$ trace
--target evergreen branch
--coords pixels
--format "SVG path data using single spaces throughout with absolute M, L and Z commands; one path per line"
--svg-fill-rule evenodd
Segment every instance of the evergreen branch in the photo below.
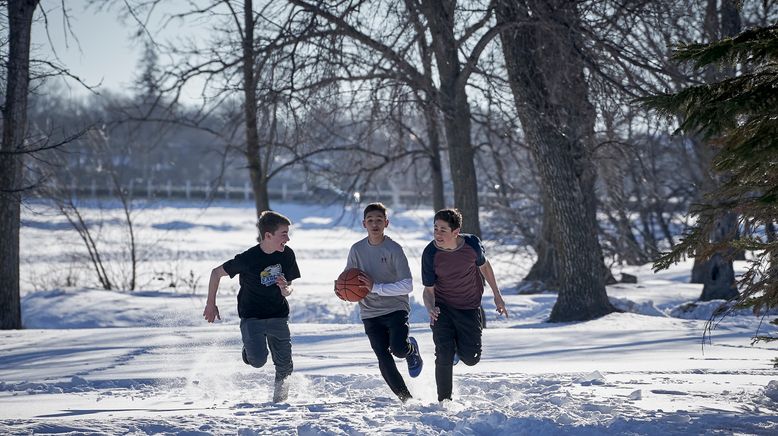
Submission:
M 672 59 L 682 62 L 693 61 L 696 70 L 706 66 L 716 64 L 759 63 L 778 59 L 778 23 L 768 27 L 748 29 L 733 37 L 725 38 L 715 42 L 707 44 L 695 43 L 679 45 L 674 52 Z

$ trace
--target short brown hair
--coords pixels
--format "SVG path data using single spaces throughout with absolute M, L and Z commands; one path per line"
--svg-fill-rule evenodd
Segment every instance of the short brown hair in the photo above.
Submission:
M 457 229 L 461 227 L 462 223 L 462 216 L 459 210 L 455 208 L 440 209 L 434 216 L 434 221 L 440 220 L 444 221 L 449 224 L 452 231 Z
M 284 225 L 289 226 L 293 224 L 290 219 L 283 215 L 274 211 L 269 210 L 261 212 L 261 213 L 257 222 L 257 227 L 260 234 L 257 241 L 261 242 L 266 232 L 274 233 L 280 227 Z
M 383 203 L 379 202 L 375 202 L 367 205 L 364 210 L 363 214 L 363 218 L 364 220 L 369 212 L 377 211 L 381 212 L 384 216 L 386 219 L 387 213 L 387 209 L 385 205 Z

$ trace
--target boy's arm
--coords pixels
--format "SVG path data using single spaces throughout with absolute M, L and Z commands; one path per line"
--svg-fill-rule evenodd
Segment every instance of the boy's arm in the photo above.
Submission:
M 493 292 L 497 313 L 508 317 L 508 312 L 500 291 L 497 285 L 493 269 L 488 259 L 479 268 L 480 272 L 486 280 Z
M 397 296 L 410 294 L 413 290 L 412 278 L 408 278 L 392 283 L 373 283 L 372 291 L 378 295 L 383 296 Z
M 221 278 L 228 275 L 222 264 L 220 266 L 212 270 L 210 278 L 208 295 L 203 315 L 207 322 L 211 323 L 218 319 L 220 320 L 220 316 L 218 308 L 216 305 L 216 295 Z
M 425 286 L 423 294 L 423 300 L 425 307 L 429 313 L 430 319 L 430 324 L 434 324 L 438 317 L 440 313 L 440 308 L 435 305 L 435 290 L 434 286 Z

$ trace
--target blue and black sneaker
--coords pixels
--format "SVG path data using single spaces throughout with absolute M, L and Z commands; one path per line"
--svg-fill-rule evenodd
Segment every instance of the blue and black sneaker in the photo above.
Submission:
M 421 356 L 419 350 L 417 342 L 414 337 L 409 337 L 408 340 L 412 349 L 406 358 L 408 367 L 409 375 L 414 378 L 420 375 L 423 365 L 423 361 Z

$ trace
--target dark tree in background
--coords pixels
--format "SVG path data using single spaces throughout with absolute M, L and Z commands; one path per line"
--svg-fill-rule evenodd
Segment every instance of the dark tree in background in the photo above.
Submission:
M 5 98 L 2 109 L 3 121 L 2 143 L 0 147 L 0 329 L 16 329 L 21 328 L 19 257 L 20 208 L 23 185 L 23 161 L 27 123 L 27 106 L 30 77 L 30 48 L 32 19 L 39 0 L 8 0 L 7 5 L 9 42 L 8 57 L 6 67 L 6 83 Z
M 675 51 L 674 58 L 679 61 L 692 62 L 697 69 L 714 66 L 731 72 L 730 76 L 709 84 L 688 87 L 676 93 L 656 95 L 642 100 L 648 105 L 669 116 L 682 116 L 678 131 L 690 135 L 699 135 L 709 141 L 714 151 L 713 168 L 722 178 L 723 182 L 706 195 L 702 203 L 691 211 L 699 218 L 679 244 L 654 264 L 657 269 L 663 269 L 687 255 L 706 259 L 728 253 L 730 257 L 740 250 L 749 250 L 755 254 L 747 270 L 739 279 L 741 293 L 737 298 L 737 307 L 752 307 L 756 312 L 778 307 L 778 242 L 775 237 L 775 224 L 778 219 L 778 25 L 745 30 L 738 35 L 707 44 L 684 44 Z M 719 219 L 723 214 L 735 214 L 743 231 L 740 238 L 714 238 Z M 758 337 L 767 340 L 778 339 L 774 337 Z
M 507 25 L 501 36 L 508 75 L 520 120 L 539 172 L 547 202 L 545 212 L 553 222 L 551 236 L 558 256 L 559 296 L 550 316 L 552 322 L 587 320 L 602 316 L 613 311 L 605 291 L 604 265 L 598 238 L 594 185 L 596 174 L 591 160 L 596 112 L 588 97 L 588 87 L 584 77 L 584 63 L 579 53 L 581 31 L 576 1 L 502 0 L 497 5 L 498 24 Z
M 735 276 L 732 255 L 726 252 L 718 252 L 708 257 L 696 256 L 692 271 L 692 282 L 704 284 L 700 300 L 705 301 L 734 298 L 739 294 L 735 285 Z M 732 37 L 742 30 L 740 14 L 734 0 L 708 0 L 706 4 L 704 27 L 707 41 L 711 42 L 724 37 Z M 701 194 L 713 191 L 722 183 L 726 175 L 713 171 L 713 155 L 710 145 L 704 139 L 693 141 L 700 157 L 701 173 L 703 173 Z M 716 216 L 710 238 L 716 243 L 738 238 L 738 218 L 736 212 L 728 211 Z M 729 68 L 715 68 L 710 65 L 704 69 L 704 80 L 712 83 L 726 76 Z

